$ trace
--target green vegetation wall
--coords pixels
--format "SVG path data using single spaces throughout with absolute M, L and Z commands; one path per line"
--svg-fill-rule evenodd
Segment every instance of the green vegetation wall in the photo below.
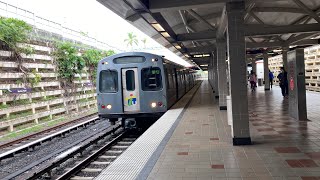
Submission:
M 22 21 L 10 18 L 0 18 L 0 129 L 6 129 L 12 131 L 22 125 L 26 126 L 40 123 L 63 117 L 87 115 L 96 112 L 96 102 L 95 81 L 96 67 L 99 60 L 106 56 L 114 54 L 112 50 L 106 51 L 102 51 L 88 47 L 79 49 L 77 44 L 73 44 L 69 42 L 59 42 L 39 40 L 30 40 L 29 37 L 32 27 Z

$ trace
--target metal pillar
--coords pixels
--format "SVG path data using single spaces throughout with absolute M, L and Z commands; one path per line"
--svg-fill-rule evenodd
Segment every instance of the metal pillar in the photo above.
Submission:
M 214 81 L 215 97 L 215 98 L 219 98 L 219 93 L 218 78 L 218 72 L 217 67 L 218 61 L 217 56 L 217 52 L 214 52 L 213 61 L 213 65 Z
M 304 49 L 296 49 L 296 50 L 288 52 L 288 72 L 289 94 L 289 115 L 294 118 L 302 121 L 307 120 L 306 96 L 305 79 L 305 74 L 304 53 Z
M 246 50 L 245 46 L 244 25 L 244 21 L 245 5 L 244 1 L 238 1 L 234 2 L 230 2 L 226 3 L 227 19 L 228 23 L 227 34 L 228 51 L 230 62 L 229 61 L 230 81 L 230 86 L 232 109 L 232 129 L 233 145 L 246 145 L 251 144 L 251 141 L 249 127 L 248 102 L 247 94 L 246 79 Z
M 268 59 L 268 55 L 266 51 L 263 53 L 264 69 L 264 76 L 265 86 L 265 90 L 270 90 L 270 85 L 269 74 Z
M 226 45 L 225 40 L 217 40 L 217 49 L 216 53 L 217 57 L 217 62 L 218 80 L 219 98 L 219 104 L 220 110 L 227 110 L 227 104 L 226 97 L 228 93 L 227 86 L 227 81 L 226 66 Z
M 213 63 L 213 58 L 214 54 L 212 52 L 212 57 L 209 62 L 208 70 L 209 74 L 208 73 L 209 82 L 214 93 L 215 93 L 214 80 L 214 72 L 213 68 L 214 70 Z
M 287 72 L 288 70 L 288 61 L 287 54 L 289 50 L 289 47 L 282 47 L 282 52 L 283 66 L 284 67 Z

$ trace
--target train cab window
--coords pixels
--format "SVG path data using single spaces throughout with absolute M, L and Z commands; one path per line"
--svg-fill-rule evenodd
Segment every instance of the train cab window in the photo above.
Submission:
M 135 75 L 133 70 L 127 70 L 126 73 L 126 89 L 129 91 L 134 91 L 135 89 Z
M 100 72 L 100 78 L 99 87 L 99 91 L 102 93 L 108 93 L 117 92 L 118 90 L 118 75 L 117 71 L 105 70 L 104 70 Z
M 141 70 L 142 86 L 142 90 L 147 91 L 157 91 L 162 89 L 162 79 L 161 72 L 160 68 L 156 67 L 152 67 L 148 68 L 145 68 Z

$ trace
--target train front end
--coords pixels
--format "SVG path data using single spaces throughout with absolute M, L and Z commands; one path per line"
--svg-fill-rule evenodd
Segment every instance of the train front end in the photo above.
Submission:
M 100 61 L 98 66 L 97 81 L 97 93 L 98 113 L 101 118 L 108 118 L 111 122 L 115 122 L 119 117 L 124 119 L 131 118 L 160 117 L 167 109 L 166 86 L 162 57 L 147 53 L 132 52 L 130 53 L 123 53 L 108 57 Z

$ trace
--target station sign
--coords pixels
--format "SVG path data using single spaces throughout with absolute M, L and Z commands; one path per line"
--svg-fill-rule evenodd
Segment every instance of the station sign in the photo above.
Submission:
M 21 94 L 26 93 L 28 93 L 32 91 L 32 89 L 30 88 L 11 88 L 7 90 L 11 93 Z
M 209 54 L 196 54 L 191 56 L 194 58 L 200 58 L 211 57 L 211 55 Z

